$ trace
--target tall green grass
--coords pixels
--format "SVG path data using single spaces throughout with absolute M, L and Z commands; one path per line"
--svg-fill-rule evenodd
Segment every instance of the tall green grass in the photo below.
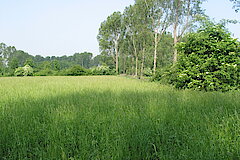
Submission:
M 236 91 L 227 93 L 213 92 L 208 93 L 193 91 L 179 91 L 166 86 L 162 86 L 156 83 L 153 83 L 119 77 L 38 77 L 4 78 L 0 78 L 0 159 L 6 160 L 11 159 L 49 159 L 53 160 L 66 159 L 81 159 L 85 160 L 90 159 L 102 159 L 106 160 L 113 159 L 129 160 L 152 159 L 164 159 L 168 160 L 183 159 L 209 159 L 213 160 L 240 159 L 240 93 Z

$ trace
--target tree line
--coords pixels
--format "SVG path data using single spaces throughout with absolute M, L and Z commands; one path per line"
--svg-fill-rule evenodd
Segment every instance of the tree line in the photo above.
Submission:
M 135 0 L 135 4 L 126 7 L 123 13 L 119 12 L 115 12 L 109 16 L 101 24 L 99 31 L 98 38 L 102 60 L 109 66 L 115 69 L 116 74 L 128 74 L 140 77 L 150 75 L 156 80 L 175 86 L 176 88 L 201 90 L 210 91 L 214 91 L 218 90 L 225 91 L 240 89 L 240 44 L 238 40 L 231 37 L 230 33 L 225 26 L 229 23 L 238 23 L 234 20 L 222 20 L 217 23 L 213 21 L 206 15 L 201 7 L 204 0 Z M 236 0 L 230 0 L 234 5 L 233 7 L 238 13 L 240 1 Z
M 84 74 L 91 74 L 91 72 L 101 72 L 101 74 L 110 74 L 110 69 L 101 62 L 101 56 L 99 55 L 93 57 L 93 54 L 88 52 L 76 53 L 70 56 L 66 56 L 66 55 L 58 57 L 56 56 L 51 56 L 44 57 L 40 55 L 33 56 L 21 50 L 17 50 L 14 46 L 8 46 L 4 43 L 0 43 L 0 76 L 14 76 L 17 68 L 21 67 L 28 66 L 32 67 L 33 71 L 33 75 L 45 76 L 50 75 L 69 75 L 65 72 L 70 72 L 70 69 L 75 70 L 80 70 L 84 71 Z M 20 69 L 17 73 L 22 71 Z M 73 72 L 72 75 L 76 75 Z
M 182 39 L 186 32 L 189 32 L 195 29 L 197 22 L 199 22 L 204 15 L 201 5 L 204 0 L 188 0 L 184 1 L 180 0 L 135 0 L 134 5 L 127 6 L 123 13 L 119 12 L 115 12 L 108 17 L 101 25 L 98 36 L 97 36 L 99 43 L 101 55 L 103 57 L 103 61 L 112 68 L 115 68 L 116 73 L 129 74 L 137 76 L 143 76 L 145 73 L 150 71 L 154 75 L 157 69 L 171 65 L 177 62 L 178 56 L 176 48 L 177 43 L 182 41 Z

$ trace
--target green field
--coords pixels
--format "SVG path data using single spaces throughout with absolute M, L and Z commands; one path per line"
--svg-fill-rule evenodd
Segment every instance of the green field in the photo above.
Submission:
M 225 93 L 217 92 L 178 91 L 170 87 L 164 86 L 154 83 L 120 77 L 108 76 L 102 77 L 38 77 L 0 78 L 0 160 L 19 159 L 19 160 L 30 159 L 49 159 L 53 160 L 66 159 L 81 159 L 85 160 L 92 159 L 101 159 L 105 160 L 116 159 L 126 160 L 155 159 L 165 159 L 170 160 L 181 159 L 185 160 L 190 159 L 224 160 L 229 159 L 240 159 L 240 95 L 239 91 Z

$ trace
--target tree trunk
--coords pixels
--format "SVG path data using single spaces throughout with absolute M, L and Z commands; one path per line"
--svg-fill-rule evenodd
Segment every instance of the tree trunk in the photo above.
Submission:
M 135 67 L 135 75 L 137 78 L 138 74 L 138 57 L 136 55 L 135 64 L 136 62 Z
M 158 37 L 158 34 L 156 30 L 155 33 L 155 41 L 154 46 L 155 44 L 154 55 L 154 64 L 153 73 L 155 76 L 157 64 L 157 49 L 158 45 L 157 47 L 158 43 L 158 39 L 157 41 Z
M 144 60 L 145 56 L 145 48 L 143 49 L 142 58 L 141 69 L 141 73 L 140 77 L 142 80 L 144 67 L 144 62 L 145 58 Z
M 119 59 L 118 46 L 118 41 L 120 37 L 120 35 L 118 35 L 115 40 L 115 54 L 116 68 L 116 72 L 118 75 L 119 71 Z
M 174 34 L 173 32 L 174 38 L 174 50 L 173 61 L 174 65 L 177 61 L 177 52 L 176 45 L 178 41 L 177 38 L 177 23 L 175 23 L 174 26 Z
M 123 58 L 123 74 L 126 74 L 126 55 L 124 53 Z
M 118 64 L 119 66 L 118 61 L 118 43 L 119 42 L 115 41 L 115 54 L 116 58 L 115 56 L 116 66 L 116 72 L 118 75 Z
M 179 14 L 179 12 L 178 14 L 179 10 L 181 3 L 181 2 L 182 1 L 178 0 L 178 2 L 175 15 L 175 22 L 173 28 L 174 43 L 174 50 L 173 61 L 174 65 L 177 61 L 177 55 L 178 57 L 177 52 L 176 45 L 178 41 L 178 37 L 176 36 L 178 36 L 177 33 L 178 24 L 179 16 L 178 18 Z
M 134 75 L 134 56 L 132 56 L 132 75 Z
M 138 70 L 138 60 L 137 51 L 134 39 L 133 38 L 132 36 L 134 50 L 134 54 L 136 59 L 135 60 L 135 76 L 139 75 L 138 74 L 137 72 Z

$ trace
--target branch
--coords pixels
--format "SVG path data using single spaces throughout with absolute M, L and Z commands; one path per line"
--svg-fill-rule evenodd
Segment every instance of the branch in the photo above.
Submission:
M 178 37 L 178 40 L 176 41 L 179 41 L 183 35 L 184 33 L 187 29 L 189 25 L 190 9 L 191 0 L 188 0 L 188 5 L 187 9 L 188 13 L 187 11 L 187 17 L 186 24 L 183 28 L 182 32 L 181 33 Z

